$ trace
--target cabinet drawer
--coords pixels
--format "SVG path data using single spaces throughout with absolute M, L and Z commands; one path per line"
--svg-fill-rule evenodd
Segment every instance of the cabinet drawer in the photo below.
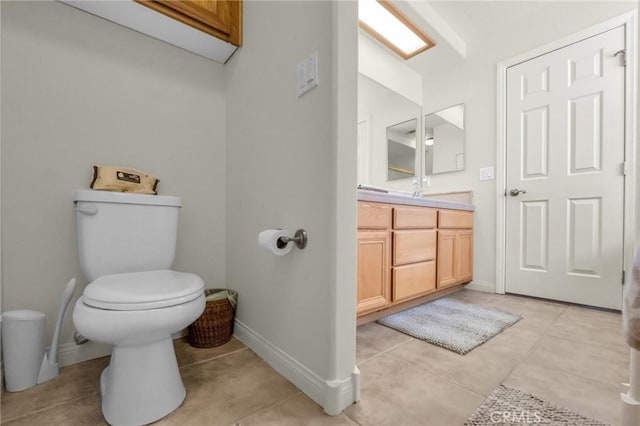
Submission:
M 393 231 L 393 266 L 432 260 L 436 258 L 436 246 L 437 236 L 435 230 L 412 230 L 408 231 Z
M 392 297 L 394 302 L 408 299 L 428 293 L 436 289 L 436 261 L 429 261 L 393 268 L 392 274 L 393 290 Z
M 473 228 L 473 213 L 467 211 L 439 210 L 438 215 L 438 228 Z
M 421 228 L 435 228 L 437 223 L 437 210 L 428 208 L 412 207 L 395 207 L 393 211 L 393 223 L 394 229 Z
M 384 204 L 362 202 L 358 202 L 358 228 L 386 229 L 390 227 L 391 223 L 391 206 Z

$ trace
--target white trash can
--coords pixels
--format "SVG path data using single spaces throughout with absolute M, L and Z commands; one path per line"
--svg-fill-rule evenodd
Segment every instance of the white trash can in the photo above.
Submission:
M 44 354 L 44 337 L 46 317 L 44 313 L 32 310 L 15 310 L 2 313 L 2 331 L 1 335 L 2 341 L 2 350 L 4 369 L 4 378 L 7 391 L 13 392 L 27 389 L 36 385 Z

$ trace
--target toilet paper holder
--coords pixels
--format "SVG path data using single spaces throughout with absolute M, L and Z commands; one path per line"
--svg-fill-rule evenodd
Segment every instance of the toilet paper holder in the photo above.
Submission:
M 307 245 L 308 240 L 307 233 L 304 229 L 298 229 L 295 233 L 293 237 L 287 236 L 280 237 L 277 242 L 277 247 L 281 249 L 287 246 L 290 242 L 294 242 L 296 246 L 300 249 L 304 249 Z

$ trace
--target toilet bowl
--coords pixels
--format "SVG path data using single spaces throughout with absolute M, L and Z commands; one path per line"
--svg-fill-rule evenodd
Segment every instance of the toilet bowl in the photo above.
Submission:
M 102 373 L 100 383 L 103 416 L 111 425 L 144 425 L 160 419 L 180 406 L 185 397 L 185 389 L 179 373 L 171 336 L 189 325 L 201 315 L 205 307 L 204 282 L 194 274 L 163 270 L 106 275 L 95 280 L 86 287 L 82 297 L 76 302 L 73 314 L 73 321 L 79 332 L 90 340 L 113 345 L 110 364 Z

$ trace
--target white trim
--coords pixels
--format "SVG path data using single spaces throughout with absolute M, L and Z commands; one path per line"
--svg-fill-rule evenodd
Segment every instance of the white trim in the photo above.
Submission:
M 490 293 L 496 293 L 496 287 L 494 283 L 479 281 L 475 280 L 465 286 L 466 289 L 475 290 Z
M 496 155 L 496 201 L 496 275 L 495 292 L 499 294 L 505 294 L 505 279 L 506 267 L 505 263 L 506 231 L 506 222 L 505 218 L 506 210 L 506 106 L 506 70 L 511 62 L 500 62 L 497 66 L 497 93 L 496 97 L 497 101 L 497 116 L 496 134 L 497 138 Z
M 4 289 L 3 289 L 2 256 L 2 229 L 0 225 L 0 312 L 4 311 L 2 302 Z M 4 369 L 2 363 L 2 351 L 1 338 L 0 340 L 0 387 L 3 382 L 3 375 Z M 2 208 L 1 197 L 2 193 L 1 188 L 1 178 L 0 180 L 0 224 L 2 223 L 1 216 L 1 206 Z M 1 101 L 0 102 L 0 135 L 2 134 L 1 130 L 2 126 L 1 118 L 2 116 L 2 105 Z M 2 35 L 1 26 L 1 9 L 2 9 L 0 5 L 0 47 L 1 45 L 1 33 Z M 0 99 L 2 99 L 2 86 L 1 82 L 2 80 L 0 74 Z M 1 71 L 2 59 L 2 55 L 0 51 L 0 69 Z M 2 150 L 2 141 L 0 137 L 0 154 Z M 1 317 L 0 319 L 0 329 L 1 327 Z M 1 154 L 0 156 L 0 165 L 1 163 Z M 0 169 L 0 177 L 1 175 L 1 167 Z
M 621 26 L 625 27 L 627 62 L 625 73 L 625 156 L 629 170 L 625 178 L 624 227 L 624 266 L 629 280 L 634 251 L 633 249 L 637 233 L 636 226 L 636 210 L 635 205 L 637 201 L 636 189 L 636 155 L 637 97 L 636 93 L 637 81 L 637 11 L 634 10 L 563 38 L 503 61 L 497 64 L 497 132 L 496 163 L 498 170 L 496 177 L 496 293 L 504 294 L 506 287 L 505 243 L 506 225 L 506 202 L 505 198 L 506 180 L 506 78 L 507 68 L 604 32 Z
M 275 370 L 294 384 L 313 400 L 324 408 L 325 412 L 330 415 L 338 415 L 347 407 L 359 399 L 359 392 L 360 386 L 359 382 L 360 376 L 359 370 L 355 367 L 351 377 L 343 381 L 323 379 L 256 332 L 236 318 L 234 325 L 234 336 L 262 358 Z
M 638 116 L 637 103 L 638 44 L 637 11 L 633 11 L 625 23 L 625 44 L 627 65 L 625 76 L 625 159 L 628 167 L 628 171 L 625 177 L 624 236 L 624 252 L 623 267 L 626 272 L 625 285 L 629 283 L 632 278 L 631 272 L 633 267 L 636 239 L 638 230 L 636 217 L 638 213 L 636 205 L 640 198 L 636 191 L 637 173 L 637 120 Z
M 329 351 L 329 368 L 327 372 L 327 385 L 324 408 L 328 414 L 338 414 L 359 398 L 359 371 L 356 366 L 357 232 L 357 201 L 355 195 L 357 176 L 353 167 L 357 162 L 357 148 L 352 142 L 357 138 L 357 104 L 358 58 L 352 54 L 358 49 L 358 34 L 355 30 L 357 21 L 357 4 L 353 2 L 334 2 L 332 6 L 332 49 L 333 53 L 332 70 L 332 154 L 333 184 L 335 193 L 331 226 L 334 231 L 332 238 L 335 250 L 332 260 L 331 272 L 336 278 L 328 286 L 331 301 L 329 327 L 330 332 Z
M 58 357 L 60 366 L 66 366 L 102 357 L 111 355 L 112 345 L 89 341 L 81 345 L 78 345 L 73 342 L 61 344 L 58 351 Z M 172 335 L 172 340 L 177 340 L 188 336 L 187 329 L 184 329 Z M 45 349 L 49 350 L 49 346 Z
M 65 366 L 82 362 L 110 355 L 112 347 L 111 345 L 103 344 L 90 341 L 82 345 L 77 345 L 74 343 L 64 343 L 59 346 L 58 357 L 60 366 Z

